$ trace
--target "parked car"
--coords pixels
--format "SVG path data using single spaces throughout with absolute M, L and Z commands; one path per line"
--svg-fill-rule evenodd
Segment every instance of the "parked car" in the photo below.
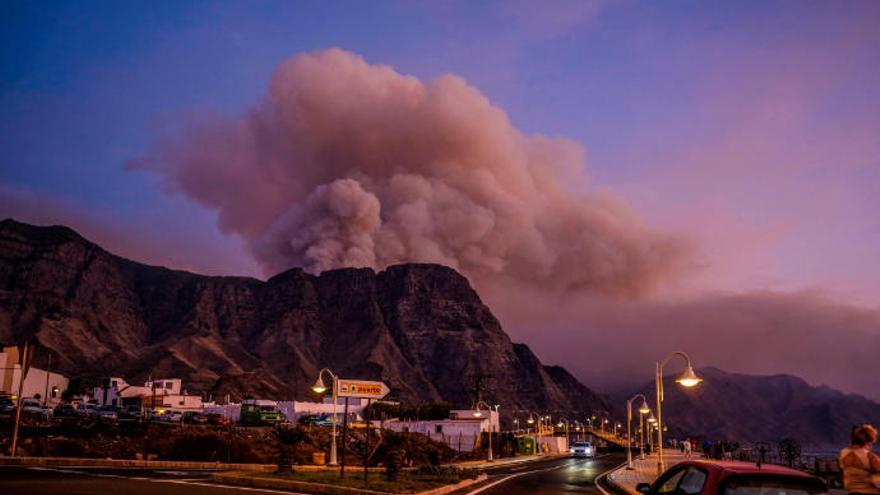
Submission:
M 193 411 L 187 411 L 183 413 L 182 422 L 188 424 L 207 424 L 207 416 L 199 412 Z
M 570 452 L 573 457 L 580 457 L 589 458 L 595 456 L 595 450 L 590 442 L 576 442 L 571 445 Z
M 22 400 L 22 414 L 28 414 L 32 415 L 45 416 L 46 412 L 44 408 L 39 399 L 31 398 L 26 398 Z
M 54 408 L 54 417 L 74 417 L 78 416 L 78 411 L 73 405 L 69 404 L 60 404 Z
M 89 417 L 98 417 L 98 405 L 89 403 L 84 403 L 79 406 L 77 410 L 80 416 Z
M 117 415 L 118 419 L 123 420 L 137 420 L 143 418 L 143 410 L 138 406 L 126 406 L 118 409 Z
M 183 413 L 178 411 L 169 411 L 164 415 L 164 419 L 167 421 L 174 422 L 181 422 L 183 418 Z
M 214 413 L 210 413 L 206 415 L 207 423 L 211 425 L 226 426 L 231 424 L 231 419 L 227 418 L 220 414 Z
M 115 406 L 103 406 L 98 408 L 96 412 L 97 417 L 106 420 L 118 420 L 118 415 L 117 410 Z
M 299 418 L 297 422 L 302 425 L 307 425 L 328 427 L 332 427 L 333 423 L 330 416 L 323 416 L 311 415 Z M 340 421 L 339 425 L 343 424 Z
M 827 493 L 828 488 L 823 480 L 803 472 L 781 466 L 765 464 L 761 466 L 751 463 L 732 461 L 715 462 L 703 461 L 687 461 L 675 465 L 664 472 L 653 484 L 639 483 L 635 489 L 640 493 L 646 495 L 816 495 Z
M 0 398 L 0 413 L 13 413 L 16 409 L 16 402 L 9 397 Z

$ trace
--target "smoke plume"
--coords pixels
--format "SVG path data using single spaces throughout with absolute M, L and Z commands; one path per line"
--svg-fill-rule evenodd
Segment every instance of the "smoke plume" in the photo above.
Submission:
M 267 95 L 242 117 L 204 119 L 181 134 L 162 138 L 150 154 L 136 161 L 134 166 L 160 171 L 168 186 L 219 212 L 219 227 L 244 238 L 268 275 L 298 265 L 312 272 L 347 266 L 381 267 L 400 262 L 436 262 L 454 267 L 476 279 L 504 280 L 562 291 L 582 291 L 629 296 L 643 293 L 678 268 L 685 248 L 679 239 L 647 229 L 627 207 L 611 195 L 592 187 L 585 171 L 584 149 L 570 140 L 523 133 L 513 127 L 504 112 L 461 78 L 449 75 L 426 82 L 399 74 L 389 67 L 370 65 L 357 55 L 336 49 L 299 55 L 282 62 L 271 79 Z

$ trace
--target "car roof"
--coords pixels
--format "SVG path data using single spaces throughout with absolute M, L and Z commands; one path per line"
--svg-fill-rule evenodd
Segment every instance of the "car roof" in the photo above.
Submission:
M 770 464 L 764 464 L 760 467 L 755 463 L 736 461 L 716 461 L 696 460 L 694 461 L 687 461 L 678 465 L 693 465 L 702 467 L 707 470 L 719 472 L 723 475 L 756 474 L 802 477 L 800 478 L 811 479 L 815 477 L 807 473 L 790 468 L 782 466 Z

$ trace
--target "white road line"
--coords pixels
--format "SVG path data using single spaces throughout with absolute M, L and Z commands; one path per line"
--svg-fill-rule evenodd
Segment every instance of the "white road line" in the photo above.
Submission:
M 566 467 L 566 465 L 561 465 L 548 468 L 517 473 L 509 475 L 501 479 L 495 481 L 487 485 L 481 487 L 468 493 L 467 495 L 475 495 L 495 486 L 502 483 L 510 480 L 517 477 L 561 468 Z
M 226 485 L 214 483 L 185 481 L 179 480 L 172 480 L 150 479 L 149 481 L 160 483 L 170 483 L 200 486 L 211 487 L 217 489 L 223 489 L 239 491 L 249 491 L 267 493 L 276 493 L 286 495 L 309 495 L 307 494 L 278 490 L 247 487 L 232 485 Z
M 217 489 L 266 493 L 274 493 L 286 495 L 309 495 L 301 493 L 270 489 L 266 489 L 202 482 L 196 480 L 186 479 L 161 479 L 141 477 L 129 477 L 125 476 L 100 473 L 94 473 L 64 469 L 41 467 L 28 467 L 29 470 L 42 471 L 50 471 L 64 473 L 106 478 L 118 478 L 159 483 L 169 483 L 211 487 Z
M 615 495 L 610 492 L 604 489 L 601 485 L 599 481 L 601 478 L 606 477 L 611 473 L 621 468 L 627 463 L 625 462 L 607 471 L 602 473 L 594 478 L 594 486 L 600 490 L 604 495 Z

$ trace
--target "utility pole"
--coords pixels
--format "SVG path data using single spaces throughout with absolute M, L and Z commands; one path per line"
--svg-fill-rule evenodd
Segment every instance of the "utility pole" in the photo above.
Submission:
M 47 364 L 46 375 L 45 388 L 43 405 L 48 405 L 48 401 L 49 385 L 51 370 L 51 357 L 52 357 L 51 353 L 48 353 Z
M 485 380 L 492 378 L 492 376 L 483 374 L 479 372 L 468 376 L 472 383 L 472 404 L 476 404 L 483 401 L 484 381 Z
M 31 358 L 34 351 L 33 347 L 29 347 L 29 343 L 25 341 L 21 358 L 19 387 L 18 387 L 16 415 L 11 448 L 11 457 L 16 455 L 18 435 L 20 422 L 23 398 L 23 384 L 31 363 Z

